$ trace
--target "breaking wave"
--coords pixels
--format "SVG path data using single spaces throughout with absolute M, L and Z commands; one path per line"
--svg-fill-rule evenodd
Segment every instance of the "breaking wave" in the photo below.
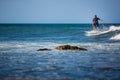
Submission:
M 109 39 L 112 40 L 120 40 L 120 34 L 120 26 L 111 26 L 106 30 L 107 29 L 103 30 L 105 29 L 99 31 L 95 31 L 91 30 L 93 31 L 88 31 L 86 32 L 86 36 L 96 36 L 101 35 L 108 34 L 112 32 L 115 32 L 115 34 L 118 33 L 119 33 L 119 34 L 115 35 L 116 36 L 111 35 L 114 36 Z
M 120 40 L 120 33 L 110 38 L 112 40 Z

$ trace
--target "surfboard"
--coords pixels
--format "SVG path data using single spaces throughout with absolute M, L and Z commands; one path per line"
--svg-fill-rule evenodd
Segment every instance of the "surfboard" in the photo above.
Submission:
M 109 30 L 103 31 L 97 31 L 91 30 L 93 31 L 86 31 L 86 35 L 89 36 L 95 36 L 105 34 L 111 32 Z

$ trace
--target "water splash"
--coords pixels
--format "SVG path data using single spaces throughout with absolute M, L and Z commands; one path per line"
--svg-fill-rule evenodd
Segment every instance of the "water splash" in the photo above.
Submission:
M 91 30 L 93 31 L 86 31 L 86 36 L 96 36 L 101 35 L 108 34 L 112 32 L 120 31 L 120 26 L 110 26 L 108 30 L 104 29 L 97 31 Z M 118 35 L 117 38 L 118 40 Z M 116 38 L 116 37 L 115 36 L 115 38 Z
M 120 40 L 120 34 L 118 34 L 110 38 L 110 40 Z

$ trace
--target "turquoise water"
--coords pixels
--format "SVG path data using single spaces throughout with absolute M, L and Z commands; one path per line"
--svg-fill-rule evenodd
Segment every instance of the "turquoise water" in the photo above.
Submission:
M 67 78 L 71 80 L 119 80 L 120 76 L 120 40 L 111 40 L 110 38 L 114 36 L 115 35 L 120 33 L 120 30 L 113 31 L 105 34 L 94 36 L 86 36 L 86 31 L 88 31 L 92 30 L 92 28 L 91 24 L 0 24 L 0 79 L 11 78 L 19 78 L 26 79 L 24 78 L 43 79 L 62 79 Z M 84 47 L 88 49 L 88 51 L 61 51 L 55 50 L 55 46 L 56 47 L 60 45 L 64 45 L 66 44 L 73 45 L 81 47 Z M 107 24 L 104 26 L 100 26 L 101 29 L 108 29 L 112 25 L 116 27 L 120 27 L 120 24 Z M 38 51 L 36 50 L 40 48 L 44 48 L 53 49 L 50 51 Z

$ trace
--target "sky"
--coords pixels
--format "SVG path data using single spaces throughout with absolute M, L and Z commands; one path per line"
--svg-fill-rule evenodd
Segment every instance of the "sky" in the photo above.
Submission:
M 91 23 L 93 18 L 95 14 L 96 15 L 103 20 L 104 20 L 105 23 L 120 23 L 120 10 L 119 3 L 120 5 L 120 0 L 0 0 L 0 23 Z

